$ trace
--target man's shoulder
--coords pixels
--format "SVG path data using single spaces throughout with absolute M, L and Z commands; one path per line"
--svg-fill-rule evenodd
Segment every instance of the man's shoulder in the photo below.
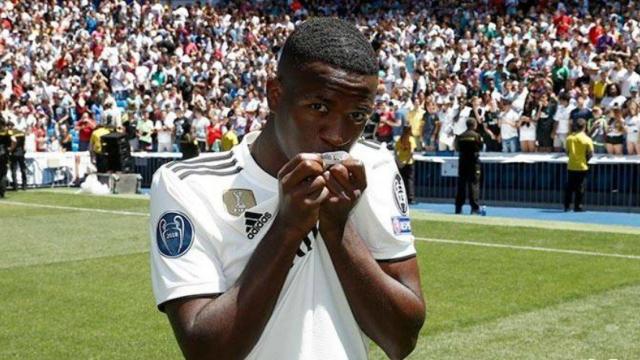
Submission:
M 577 137 L 581 142 L 585 144 L 589 144 L 592 143 L 592 139 L 587 135 L 583 132 L 582 131 Z
M 359 139 L 351 150 L 350 154 L 355 158 L 363 162 L 366 166 L 375 168 L 381 163 L 389 161 L 393 161 L 393 156 L 390 150 L 387 149 L 386 143 L 381 143 L 374 140 L 364 139 Z
M 200 156 L 186 160 L 178 160 L 170 162 L 160 167 L 154 177 L 170 178 L 173 185 L 183 188 L 197 187 L 204 181 L 208 184 L 210 184 L 212 189 L 217 188 L 221 188 L 224 183 L 232 181 L 241 173 L 242 169 L 233 151 L 200 154 Z

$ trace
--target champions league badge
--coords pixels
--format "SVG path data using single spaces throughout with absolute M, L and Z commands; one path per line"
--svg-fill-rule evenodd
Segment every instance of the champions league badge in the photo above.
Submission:
M 156 241 L 158 248 L 162 255 L 172 258 L 180 257 L 189 250 L 193 242 L 194 233 L 192 224 L 186 216 L 180 213 L 174 212 L 168 212 L 163 214 L 158 222 L 156 232 Z
M 408 199 L 402 178 L 400 174 L 396 174 L 393 181 L 393 195 L 395 203 L 397 207 L 401 214 L 406 215 L 409 209 Z

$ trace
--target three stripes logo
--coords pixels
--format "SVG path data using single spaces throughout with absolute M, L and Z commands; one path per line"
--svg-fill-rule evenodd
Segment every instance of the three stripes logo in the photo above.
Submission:
M 244 212 L 245 218 L 246 231 L 248 239 L 253 239 L 261 230 L 266 223 L 270 220 L 272 216 L 269 212 L 263 213 L 258 213 L 247 211 Z

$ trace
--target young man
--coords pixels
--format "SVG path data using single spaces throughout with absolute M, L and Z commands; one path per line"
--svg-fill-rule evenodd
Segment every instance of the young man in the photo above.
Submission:
M 579 212 L 583 212 L 582 201 L 584 194 L 584 182 L 589 169 L 588 162 L 592 156 L 594 148 L 592 140 L 585 134 L 586 124 L 586 119 L 577 119 L 572 129 L 573 131 L 567 138 L 568 171 L 568 181 L 565 188 L 564 210 L 569 211 L 573 195 L 575 193 L 574 211 Z
M 151 196 L 151 264 L 153 289 L 159 308 L 167 314 L 181 348 L 186 358 L 249 359 L 366 359 L 369 337 L 392 358 L 405 358 L 414 348 L 426 314 L 409 220 L 406 193 L 392 155 L 374 143 L 357 141 L 373 108 L 378 77 L 376 55 L 367 39 L 352 24 L 333 18 L 317 18 L 301 24 L 284 43 L 275 78 L 267 82 L 268 102 L 273 115 L 261 133 L 250 133 L 230 152 L 204 155 L 188 161 L 170 163 L 155 174 Z M 350 156 L 335 165 L 325 163 L 320 153 L 348 150 Z
M 520 118 L 518 112 L 513 109 L 511 99 L 505 98 L 502 101 L 502 111 L 499 116 L 500 132 L 502 143 L 502 153 L 513 153 L 517 152 L 518 140 L 518 131 L 517 124 Z
M 568 92 L 562 92 L 559 97 L 559 103 L 554 114 L 554 126 L 552 132 L 554 151 L 561 152 L 566 148 L 566 139 L 571 127 L 570 118 L 571 111 L 575 109 L 575 106 L 571 104 L 571 98 Z

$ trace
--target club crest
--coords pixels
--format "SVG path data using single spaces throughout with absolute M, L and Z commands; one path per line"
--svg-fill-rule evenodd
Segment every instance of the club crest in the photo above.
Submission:
M 163 214 L 158 222 L 156 232 L 156 242 L 159 250 L 162 255 L 172 258 L 180 257 L 187 252 L 193 243 L 194 233 L 193 226 L 190 220 L 183 214 L 176 212 L 168 212 Z
M 406 215 L 409 209 L 408 200 L 406 192 L 402 178 L 400 174 L 396 174 L 393 181 L 393 190 L 392 188 L 393 193 L 394 201 L 397 207 L 401 214 Z
M 234 216 L 239 216 L 243 214 L 245 210 L 255 206 L 256 202 L 255 197 L 252 191 L 247 189 L 230 189 L 225 191 L 223 195 L 223 201 L 228 213 Z

